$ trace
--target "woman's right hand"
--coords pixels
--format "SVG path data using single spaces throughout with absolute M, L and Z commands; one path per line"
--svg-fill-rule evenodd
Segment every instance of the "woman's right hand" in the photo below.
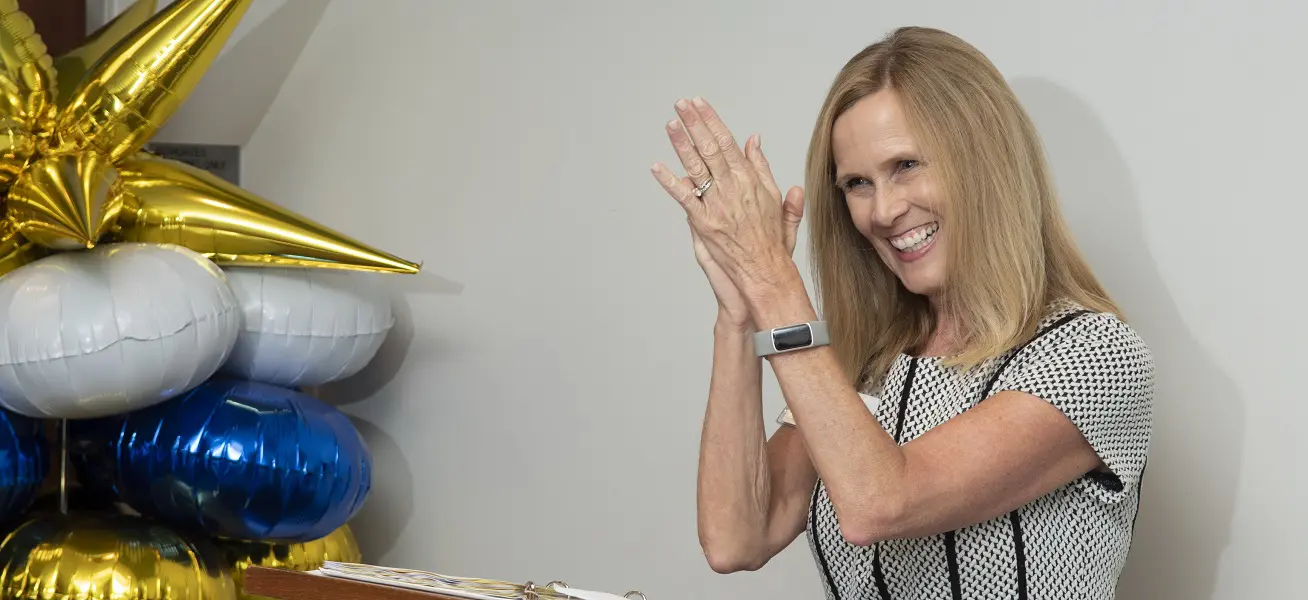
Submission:
M 691 227 L 691 232 L 695 257 L 706 276 L 718 303 L 718 322 L 723 325 L 743 329 L 750 324 L 751 318 L 747 303 L 737 287 L 724 271 L 713 259 L 696 231 Z
M 752 319 L 745 298 L 723 269 L 717 264 L 692 226 L 691 232 L 695 256 L 708 280 L 719 306 L 718 320 L 720 324 L 743 329 L 750 326 Z M 785 221 L 786 249 L 793 255 L 799 226 L 804 212 L 804 196 L 802 187 L 797 186 L 790 189 L 783 201 L 782 217 Z M 746 141 L 744 154 L 759 174 L 760 180 L 770 187 L 775 187 L 775 181 L 770 168 L 760 149 L 759 137 L 755 134 Z M 680 123 L 674 122 L 668 125 L 668 134 L 679 155 L 698 157 L 691 141 Z M 695 188 L 694 173 L 689 177 L 682 177 L 676 186 L 669 186 L 668 173 L 656 174 L 668 192 L 674 194 L 684 194 Z

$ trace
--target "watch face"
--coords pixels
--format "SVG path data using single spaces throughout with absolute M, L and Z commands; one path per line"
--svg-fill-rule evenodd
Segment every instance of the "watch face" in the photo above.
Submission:
M 773 342 L 776 349 L 780 352 L 802 348 L 805 348 L 812 345 L 813 340 L 811 328 L 808 324 L 801 324 L 801 325 L 779 328 L 773 331 Z

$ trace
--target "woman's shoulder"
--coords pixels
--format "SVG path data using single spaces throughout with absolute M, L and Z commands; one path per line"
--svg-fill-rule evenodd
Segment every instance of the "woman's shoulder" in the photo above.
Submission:
M 1091 371 L 1110 371 L 1120 375 L 1130 374 L 1137 378 L 1153 378 L 1153 355 L 1147 343 L 1135 328 L 1114 312 L 1092 309 L 1071 300 L 1060 300 L 1051 304 L 1041 324 L 1040 331 L 1023 352 L 1027 360 L 1045 363 L 1047 368 L 1082 372 Z
M 1117 503 L 1137 492 L 1152 434 L 1155 386 L 1153 358 L 1147 345 L 1135 329 L 1113 312 L 1094 310 L 1069 302 L 1058 305 L 1045 320 L 1053 326 L 1022 350 L 1009 370 L 1001 376 L 992 393 L 1008 390 L 1022 392 L 1044 400 L 1060 410 L 1072 421 L 1108 467 L 1113 477 L 1106 480 L 1094 476 L 1078 480 L 1078 486 L 1102 502 Z
M 1060 341 L 1106 345 L 1138 346 L 1147 351 L 1148 347 L 1141 335 L 1117 313 L 1091 309 L 1080 303 L 1069 300 L 1058 300 L 1049 305 L 1040 325 L 1040 330 Z

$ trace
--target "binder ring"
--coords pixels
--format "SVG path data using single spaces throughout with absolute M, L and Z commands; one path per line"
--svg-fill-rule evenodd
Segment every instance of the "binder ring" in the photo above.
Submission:
M 523 600 L 539 600 L 539 594 L 537 593 L 535 584 L 531 581 L 527 581 L 524 585 L 524 588 L 522 596 Z
M 638 598 L 641 600 L 647 600 L 646 596 L 642 592 L 633 590 L 626 593 L 624 597 L 629 599 Z

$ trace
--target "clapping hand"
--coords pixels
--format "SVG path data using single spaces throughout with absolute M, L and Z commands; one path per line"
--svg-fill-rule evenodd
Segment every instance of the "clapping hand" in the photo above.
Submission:
M 678 118 L 667 123 L 667 133 L 687 175 L 679 178 L 667 166 L 657 163 L 650 169 L 661 185 L 685 210 L 691 230 L 696 258 L 707 277 L 719 303 L 720 318 L 735 326 L 745 327 L 751 321 L 746 295 L 752 286 L 765 282 L 791 259 L 803 210 L 803 189 L 795 186 L 783 198 L 756 136 L 750 136 L 742 152 L 733 135 L 708 103 L 697 97 L 692 101 L 680 100 L 675 104 Z

